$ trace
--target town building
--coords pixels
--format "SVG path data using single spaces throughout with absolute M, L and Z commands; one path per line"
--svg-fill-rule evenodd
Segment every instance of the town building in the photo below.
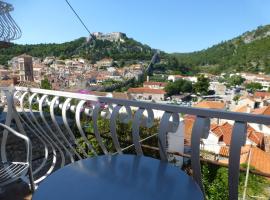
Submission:
M 168 77 L 168 81 L 175 82 L 177 80 L 182 79 L 185 77 L 181 75 L 169 75 Z
M 218 109 L 225 110 L 226 108 L 226 104 L 224 102 L 218 101 L 201 101 L 194 105 L 194 107 L 201 108 L 214 109 Z
M 96 62 L 97 66 L 100 67 L 111 67 L 113 63 L 113 59 L 111 58 L 105 58 L 103 59 L 102 59 Z
M 131 95 L 133 99 L 144 100 L 149 100 L 160 101 L 165 99 L 165 96 L 166 92 L 164 90 L 160 89 L 154 89 L 142 87 L 138 87 L 140 88 L 129 88 L 127 92 Z
M 102 41 L 107 40 L 113 42 L 117 41 L 124 42 L 125 40 L 126 34 L 119 32 L 114 32 L 105 34 L 100 32 L 93 32 L 92 35 L 96 37 L 96 39 L 100 40 L 104 40 Z
M 23 55 L 13 58 L 11 62 L 12 65 L 13 75 L 14 76 L 18 78 L 18 81 L 34 81 L 33 72 L 33 61 L 31 56 L 24 54 Z
M 214 81 L 216 82 L 210 82 L 209 90 L 213 90 L 215 93 L 215 95 L 225 95 L 227 87 L 226 89 L 226 86 L 222 83 L 221 83 Z

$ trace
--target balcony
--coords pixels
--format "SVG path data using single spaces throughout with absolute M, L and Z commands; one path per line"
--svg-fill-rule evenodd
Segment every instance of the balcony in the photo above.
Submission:
M 14 88 L 0 88 L 2 92 L 1 99 L 4 109 L 0 120 L 5 124 L 28 136 L 32 144 L 32 162 L 34 181 L 37 186 L 52 173 L 63 166 L 81 159 L 102 154 L 131 154 L 144 155 L 172 162 L 189 173 L 197 183 L 203 192 L 205 191 L 201 171 L 201 164 L 205 162 L 226 167 L 228 168 L 228 191 L 229 199 L 236 199 L 242 195 L 238 192 L 240 171 L 247 171 L 240 166 L 242 150 L 248 136 L 247 125 L 252 124 L 270 125 L 270 116 L 230 112 L 226 111 L 170 105 L 94 96 L 85 94 L 30 88 L 16 87 Z M 204 149 L 203 141 L 208 138 L 212 120 L 217 121 L 229 121 L 232 126 L 232 131 L 230 139 L 228 162 L 218 162 L 214 159 L 209 158 L 209 154 Z M 5 133 L 1 137 L 1 161 L 15 160 L 19 161 L 25 157 L 25 146 L 20 144 L 13 136 Z M 187 115 L 194 118 L 190 137 L 185 136 L 186 123 L 182 118 Z M 270 174 L 251 169 L 250 172 L 268 177 Z

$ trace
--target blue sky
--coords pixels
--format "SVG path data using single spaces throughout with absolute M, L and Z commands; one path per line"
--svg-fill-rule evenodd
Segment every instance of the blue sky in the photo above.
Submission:
M 203 49 L 209 47 L 222 41 L 230 39 L 241 34 L 246 31 L 255 29 L 259 25 L 270 24 L 270 0 L 225 0 L 221 1 L 215 0 L 69 0 L 69 1 L 85 22 L 90 31 L 111 32 L 116 31 L 125 32 L 128 36 L 152 47 L 163 50 L 167 52 L 189 52 Z M 21 28 L 23 33 L 22 37 L 15 42 L 22 44 L 47 43 L 53 42 L 58 43 L 89 35 L 67 5 L 64 0 L 7 0 L 5 1 L 14 5 L 15 9 L 11 14 Z

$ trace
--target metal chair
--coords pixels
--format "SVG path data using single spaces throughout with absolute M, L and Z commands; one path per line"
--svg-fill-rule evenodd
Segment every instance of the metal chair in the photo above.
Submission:
M 34 181 L 32 173 L 32 168 L 31 164 L 32 156 L 32 148 L 30 139 L 26 136 L 18 132 L 6 125 L 0 123 L 0 127 L 4 128 L 4 131 L 0 132 L 0 134 L 7 132 L 11 133 L 25 141 L 26 145 L 26 161 L 24 162 L 18 162 L 2 161 L 2 159 L 1 158 L 0 165 L 0 188 L 1 188 L 11 183 L 23 178 L 28 174 L 29 178 L 30 186 L 31 191 L 33 192 L 35 188 Z

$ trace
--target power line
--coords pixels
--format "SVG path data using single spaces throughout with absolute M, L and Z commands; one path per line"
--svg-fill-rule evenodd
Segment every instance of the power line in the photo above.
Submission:
M 90 35 L 92 36 L 91 32 L 89 30 L 80 17 L 76 12 L 68 1 L 69 0 L 65 0 L 66 2 L 77 17 L 81 23 L 87 31 L 89 34 Z

